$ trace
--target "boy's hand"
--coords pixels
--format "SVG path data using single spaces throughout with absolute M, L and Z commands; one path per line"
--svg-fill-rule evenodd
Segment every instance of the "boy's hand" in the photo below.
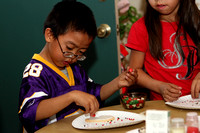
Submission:
M 177 100 L 178 100 L 178 99 L 181 95 L 182 94 L 181 91 L 182 88 L 176 85 L 169 83 L 163 83 L 160 87 L 160 92 L 163 97 L 165 101 L 170 102 Z
M 198 73 L 194 79 L 191 86 L 191 94 L 192 98 L 199 98 L 200 90 L 200 73 Z
M 127 70 L 120 75 L 119 78 L 119 88 L 126 87 L 128 87 L 132 85 L 136 82 L 138 74 L 137 76 L 137 70 L 135 69 L 133 69 L 129 67 L 127 67 Z
M 73 103 L 74 101 L 77 105 L 82 106 L 85 108 L 85 113 L 87 113 L 85 114 L 90 113 L 91 116 L 95 114 L 98 110 L 99 109 L 99 105 L 98 101 L 94 95 L 88 94 L 88 93 L 76 90 L 70 92 L 73 100 Z

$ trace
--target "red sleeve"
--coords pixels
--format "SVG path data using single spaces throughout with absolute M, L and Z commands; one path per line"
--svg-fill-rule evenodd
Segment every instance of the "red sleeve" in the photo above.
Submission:
M 132 26 L 128 36 L 127 44 L 125 46 L 131 49 L 137 50 L 142 52 L 146 52 L 148 48 L 148 35 L 144 21 L 144 17 L 142 17 L 142 18 L 135 22 Z

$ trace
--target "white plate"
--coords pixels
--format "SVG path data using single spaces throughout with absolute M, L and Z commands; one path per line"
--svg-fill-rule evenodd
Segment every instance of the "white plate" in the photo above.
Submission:
M 96 112 L 96 117 L 103 115 L 111 115 L 115 117 L 115 120 L 114 120 L 110 122 L 95 122 L 97 123 L 89 122 L 85 122 L 85 119 L 88 118 L 90 118 L 85 115 L 82 115 L 73 120 L 72 125 L 74 128 L 81 129 L 101 129 L 112 128 L 126 126 L 137 124 L 143 122 L 145 120 L 145 116 L 139 114 L 128 112 L 122 111 L 109 110 L 105 111 L 100 111 Z
M 188 95 L 180 97 L 177 101 L 169 102 L 165 102 L 165 104 L 166 104 L 173 107 L 185 109 L 200 109 L 200 98 L 196 99 L 192 99 L 191 95 Z

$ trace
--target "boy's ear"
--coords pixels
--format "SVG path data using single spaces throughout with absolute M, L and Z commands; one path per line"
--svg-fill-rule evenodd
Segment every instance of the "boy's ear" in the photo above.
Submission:
M 54 40 L 53 32 L 52 32 L 51 28 L 46 28 L 45 31 L 45 35 L 44 33 L 46 42 L 50 42 Z

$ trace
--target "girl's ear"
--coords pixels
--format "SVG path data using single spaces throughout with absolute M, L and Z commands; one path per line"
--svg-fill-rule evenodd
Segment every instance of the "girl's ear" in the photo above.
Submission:
M 52 42 L 54 39 L 53 33 L 51 29 L 52 28 L 46 28 L 45 30 L 45 34 L 44 32 L 46 42 Z

